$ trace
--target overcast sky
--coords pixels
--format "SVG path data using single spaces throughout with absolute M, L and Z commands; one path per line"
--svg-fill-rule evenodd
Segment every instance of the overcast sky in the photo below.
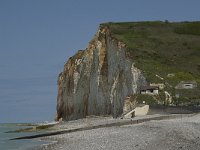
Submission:
M 57 87 L 56 83 L 58 74 L 62 71 L 64 63 L 78 50 L 86 48 L 88 43 L 98 29 L 99 24 L 103 22 L 134 21 L 154 20 L 187 21 L 200 20 L 200 0 L 123 0 L 61 0 L 0 0 L 0 122 L 26 122 L 51 121 L 54 119 L 56 111 L 56 105 Z

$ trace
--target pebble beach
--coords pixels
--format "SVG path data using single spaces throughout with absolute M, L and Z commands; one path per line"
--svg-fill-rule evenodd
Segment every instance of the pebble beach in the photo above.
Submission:
M 98 128 L 89 130 L 83 130 L 69 133 L 39 138 L 42 140 L 51 141 L 51 144 L 48 144 L 35 148 L 41 150 L 101 150 L 123 150 L 181 150 L 196 150 L 200 149 L 200 114 L 195 114 L 191 115 L 184 115 L 170 119 L 158 120 L 152 120 L 136 124 L 131 124 Z M 107 117 L 108 118 L 101 117 L 103 118 L 90 118 L 82 119 L 65 123 L 59 125 L 54 127 L 54 128 L 58 130 L 62 130 L 66 128 L 75 128 L 75 123 L 80 127 L 97 124 L 95 125 L 101 124 L 107 122 L 119 121 L 121 119 L 114 119 Z M 125 121 L 122 118 L 121 122 Z M 135 119 L 140 119 L 139 117 Z

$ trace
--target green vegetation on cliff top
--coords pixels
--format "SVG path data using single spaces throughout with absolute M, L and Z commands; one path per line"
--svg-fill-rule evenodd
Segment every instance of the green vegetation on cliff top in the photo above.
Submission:
M 198 89 L 185 96 L 191 95 L 188 97 L 195 96 L 194 95 L 200 98 L 200 34 L 200 22 L 175 22 L 171 23 L 167 21 L 163 22 L 159 21 L 155 21 L 151 22 L 139 22 L 105 23 L 100 25 L 109 27 L 112 36 L 117 39 L 124 42 L 127 46 L 127 53 L 133 60 L 136 64 L 135 65 L 143 71 L 146 77 L 149 82 L 155 82 L 160 83 L 165 82 L 169 83 L 172 87 L 167 90 L 174 92 L 174 87 L 181 81 L 185 81 L 196 80 L 198 83 Z M 160 80 L 156 75 L 158 75 L 164 79 L 164 81 Z M 174 77 L 167 77 L 168 74 L 174 74 Z

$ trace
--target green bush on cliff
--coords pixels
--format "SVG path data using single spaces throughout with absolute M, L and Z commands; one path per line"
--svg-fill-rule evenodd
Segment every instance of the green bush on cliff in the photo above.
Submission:
M 145 104 L 143 103 L 151 105 L 158 104 L 163 104 L 167 103 L 165 101 L 165 95 L 163 91 L 162 91 L 157 95 L 142 94 L 137 94 L 136 99 L 138 104 Z
M 138 104 L 144 104 L 142 103 L 149 104 L 156 104 L 157 103 L 156 99 L 153 98 L 153 96 L 145 94 L 141 94 L 137 96 L 137 100 Z

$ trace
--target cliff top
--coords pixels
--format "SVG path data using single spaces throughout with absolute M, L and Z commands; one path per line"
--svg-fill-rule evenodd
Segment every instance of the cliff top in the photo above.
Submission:
M 192 22 L 170 22 L 154 21 L 150 22 L 146 21 L 144 22 L 124 22 L 116 23 L 110 22 L 101 24 L 100 27 L 108 27 L 112 36 L 113 37 L 125 43 L 127 47 L 127 51 L 133 60 L 136 64 L 135 65 L 142 70 L 143 70 L 149 82 L 167 82 L 174 87 L 181 81 L 187 81 L 194 80 L 198 82 L 199 86 L 200 84 L 200 21 Z M 169 78 L 169 74 L 175 75 L 170 77 Z M 161 78 L 164 78 L 164 81 L 161 81 Z

